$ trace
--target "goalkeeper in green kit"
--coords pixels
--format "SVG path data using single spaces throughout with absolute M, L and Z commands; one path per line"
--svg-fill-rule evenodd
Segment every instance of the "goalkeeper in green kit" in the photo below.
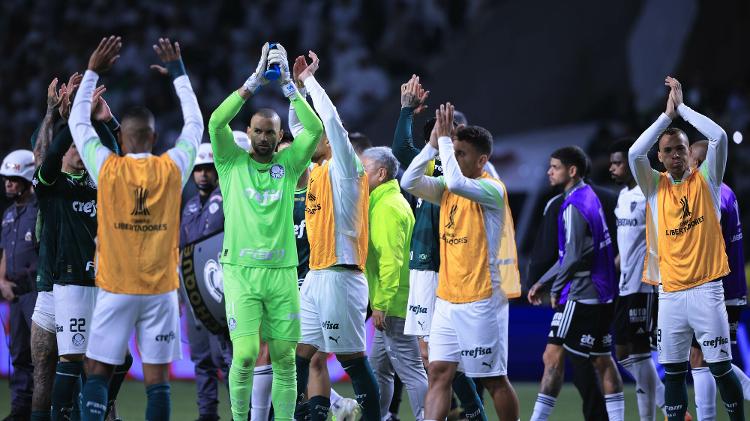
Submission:
M 220 261 L 223 265 L 226 312 L 230 336 L 233 346 L 233 358 L 229 375 L 230 400 L 234 420 L 246 421 L 251 397 L 253 371 L 259 348 L 261 323 L 264 340 L 268 342 L 273 369 L 272 401 L 276 420 L 293 420 L 296 396 L 295 346 L 300 337 L 300 300 L 297 285 L 297 258 L 293 219 L 294 195 L 298 178 L 307 166 L 324 130 L 321 122 L 297 90 L 290 74 L 286 52 L 280 44 L 271 49 L 265 43 L 257 69 L 237 91 L 231 93 L 212 114 L 208 127 L 215 163 L 224 197 L 225 235 Z M 279 81 L 284 94 L 290 101 L 304 128 L 295 139 L 291 147 L 275 153 L 276 146 L 282 137 L 281 120 L 273 110 L 261 109 L 252 116 L 247 131 L 252 147 L 250 154 L 236 146 L 229 124 L 249 98 L 269 82 L 264 76 L 265 69 L 277 64 L 281 74 Z

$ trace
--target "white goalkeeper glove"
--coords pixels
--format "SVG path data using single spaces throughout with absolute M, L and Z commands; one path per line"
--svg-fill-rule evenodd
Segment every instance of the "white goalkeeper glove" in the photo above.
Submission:
M 286 51 L 281 44 L 276 44 L 275 49 L 270 50 L 268 54 L 268 66 L 275 64 L 279 66 L 280 73 L 281 73 L 279 81 L 284 95 L 289 99 L 297 93 L 297 87 L 292 79 L 289 67 L 287 55 Z
M 261 56 L 255 71 L 245 82 L 243 85 L 247 90 L 254 94 L 263 86 L 270 82 L 265 78 L 264 73 L 266 71 L 267 67 L 269 51 L 269 44 L 267 41 L 263 46 Z

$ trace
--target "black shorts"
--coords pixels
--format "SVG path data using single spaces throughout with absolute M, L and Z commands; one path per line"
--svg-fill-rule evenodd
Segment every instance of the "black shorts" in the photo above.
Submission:
M 730 336 L 730 345 L 737 345 L 737 331 L 742 310 L 747 306 L 745 305 L 726 305 L 729 326 Z M 695 336 L 693 336 L 692 343 L 692 347 L 696 348 L 700 348 L 700 345 L 697 340 Z
M 611 351 L 612 337 L 610 330 L 613 318 L 614 304 L 584 304 L 569 300 L 564 306 L 558 306 L 552 320 L 547 343 L 561 345 L 569 352 L 587 358 L 592 355 L 609 355 Z
M 615 341 L 616 345 L 631 346 L 635 352 L 650 352 L 653 348 L 656 328 L 657 314 L 657 307 L 658 297 L 656 293 L 634 293 L 626 296 L 619 296 L 616 300 L 614 321 Z

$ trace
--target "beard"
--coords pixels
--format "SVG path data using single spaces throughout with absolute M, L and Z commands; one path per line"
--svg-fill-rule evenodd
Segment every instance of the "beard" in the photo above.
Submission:
M 210 192 L 214 190 L 215 186 L 215 185 L 209 182 L 206 182 L 202 183 L 196 183 L 197 188 L 202 191 L 205 192 Z

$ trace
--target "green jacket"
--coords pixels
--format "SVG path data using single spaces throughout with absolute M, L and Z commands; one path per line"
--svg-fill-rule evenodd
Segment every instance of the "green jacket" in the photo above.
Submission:
M 409 251 L 415 219 L 408 203 L 402 195 L 397 180 L 392 180 L 378 186 L 370 193 L 369 212 L 369 247 L 365 270 L 369 286 L 369 296 L 372 310 L 384 311 L 389 316 L 405 318 L 409 291 Z

